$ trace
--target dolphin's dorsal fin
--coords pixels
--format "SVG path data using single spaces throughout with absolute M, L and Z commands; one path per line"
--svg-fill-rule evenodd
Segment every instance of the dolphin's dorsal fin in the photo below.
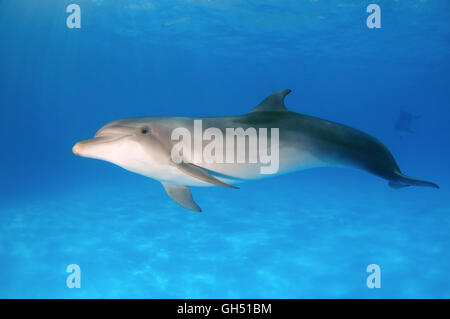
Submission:
M 201 208 L 196 204 L 192 197 L 190 189 L 187 186 L 170 184 L 168 183 L 162 182 L 162 184 L 167 193 L 176 203 L 185 208 L 197 212 L 201 212 Z
M 279 112 L 288 111 L 284 103 L 284 101 L 285 97 L 292 91 L 289 89 L 284 89 L 286 90 L 281 90 L 273 93 L 264 99 L 259 105 L 254 108 L 251 112 Z

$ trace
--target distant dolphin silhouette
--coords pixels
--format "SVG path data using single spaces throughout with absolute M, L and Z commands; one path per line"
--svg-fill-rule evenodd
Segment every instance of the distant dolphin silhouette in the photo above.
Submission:
M 216 185 L 237 188 L 228 184 L 271 176 L 261 173 L 262 163 L 207 163 L 200 160 L 207 144 L 204 140 L 200 146 L 192 146 L 192 153 L 185 156 L 182 162 L 174 161 L 172 154 L 175 143 L 172 134 L 176 128 L 185 128 L 192 131 L 195 120 L 201 120 L 204 128 L 216 128 L 221 132 L 225 132 L 227 128 L 260 129 L 279 129 L 279 167 L 276 175 L 312 167 L 329 166 L 358 168 L 388 180 L 391 187 L 398 188 L 414 185 L 440 188 L 434 183 L 409 177 L 402 174 L 392 154 L 379 140 L 351 127 L 325 120 L 289 111 L 284 104 L 284 99 L 292 90 L 281 90 L 270 95 L 249 113 L 238 116 L 194 118 L 180 117 L 147 117 L 118 120 L 105 125 L 95 134 L 94 138 L 76 143 L 73 147 L 73 153 L 81 156 L 99 159 L 111 162 L 128 170 L 160 181 L 170 197 L 181 206 L 194 211 L 202 211 L 194 201 L 188 186 L 211 186 Z M 250 142 L 244 145 L 232 146 L 223 145 L 223 151 L 232 153 L 241 150 L 249 152 Z
M 407 111 L 402 108 L 399 115 L 396 120 L 394 127 L 395 130 L 399 132 L 415 133 L 414 129 L 413 128 L 413 121 L 421 117 L 416 115 L 415 115 L 410 112 Z

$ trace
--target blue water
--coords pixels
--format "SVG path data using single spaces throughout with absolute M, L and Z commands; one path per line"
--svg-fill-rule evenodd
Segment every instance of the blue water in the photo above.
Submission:
M 450 3 L 446 0 L 380 1 L 382 29 L 367 29 L 366 8 L 370 1 L 303 1 L 185 0 L 143 1 L 71 0 L 0 0 L 0 298 L 312 298 L 450 298 L 450 170 L 449 129 L 450 107 Z M 271 92 L 287 88 L 294 90 L 285 101 L 291 110 L 347 124 L 379 138 L 389 147 L 405 174 L 438 183 L 442 189 L 412 187 L 394 190 L 378 177 L 356 170 L 332 168 L 314 169 L 242 184 L 241 189 L 193 188 L 193 195 L 204 211 L 200 215 L 183 209 L 168 198 L 159 182 L 128 172 L 109 163 L 78 157 L 70 151 L 75 142 L 92 136 L 103 124 L 119 118 L 146 116 L 207 116 L 245 114 Z M 401 108 L 421 116 L 413 122 L 415 133 L 400 132 L 393 129 Z M 72 2 L 81 5 L 82 29 L 66 28 L 66 6 Z M 81 288 L 68 289 L 66 266 L 77 263 L 81 269 Z M 366 287 L 367 265 L 378 264 L 381 268 L 381 288 Z

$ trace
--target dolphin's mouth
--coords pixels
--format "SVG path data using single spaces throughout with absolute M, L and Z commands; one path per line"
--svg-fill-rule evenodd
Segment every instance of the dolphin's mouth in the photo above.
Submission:
M 72 151 L 73 153 L 77 155 L 81 155 L 82 149 L 83 148 L 87 146 L 105 144 L 118 141 L 124 138 L 131 136 L 130 134 L 124 135 L 117 135 L 110 134 L 106 135 L 96 136 L 96 137 L 78 142 L 73 146 Z

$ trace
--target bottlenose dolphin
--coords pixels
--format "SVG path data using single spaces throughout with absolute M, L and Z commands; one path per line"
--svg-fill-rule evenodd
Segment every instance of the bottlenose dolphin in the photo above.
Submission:
M 415 133 L 415 131 L 413 127 L 413 122 L 421 117 L 419 116 L 414 114 L 408 111 L 407 111 L 403 108 L 401 108 L 400 113 L 396 120 L 394 127 L 395 130 L 401 133 L 404 132 L 411 133 Z
M 248 114 L 236 116 L 194 118 L 184 117 L 147 117 L 117 120 L 105 125 L 95 134 L 94 138 L 78 142 L 73 147 L 73 153 L 80 156 L 109 161 L 125 169 L 160 181 L 169 196 L 181 206 L 194 211 L 202 211 L 193 200 L 189 186 L 221 186 L 235 188 L 232 184 L 313 167 L 333 166 L 338 167 L 350 167 L 364 170 L 387 180 L 391 187 L 424 186 L 439 188 L 437 184 L 403 175 L 390 151 L 377 139 L 363 132 L 345 125 L 291 111 L 286 108 L 283 100 L 292 90 L 281 90 L 272 94 L 265 99 Z M 278 152 L 279 156 L 275 174 L 264 174 L 260 171 L 265 164 L 261 162 L 205 162 L 201 155 L 209 141 L 202 141 L 201 146 L 191 144 L 191 152 L 185 154 L 180 152 L 183 160 L 175 161 L 172 155 L 172 150 L 178 141 L 173 140 L 173 133 L 178 127 L 190 131 L 195 130 L 193 122 L 201 120 L 203 129 L 212 128 L 224 132 L 229 128 L 241 128 L 245 130 L 252 128 L 273 130 L 272 135 L 278 134 L 278 140 L 272 140 L 267 144 L 259 144 L 260 149 L 266 147 L 266 151 L 278 142 L 278 149 L 271 149 L 271 153 Z M 235 154 L 240 149 L 249 152 L 250 142 L 243 145 L 220 144 L 224 153 Z M 221 152 L 218 145 L 216 155 Z

